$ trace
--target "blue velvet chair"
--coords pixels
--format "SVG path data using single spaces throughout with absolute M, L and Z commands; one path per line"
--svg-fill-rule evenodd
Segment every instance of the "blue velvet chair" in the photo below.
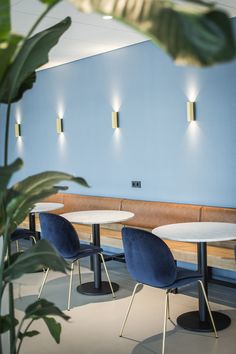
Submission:
M 14 242 L 14 241 L 16 242 L 16 246 L 17 252 L 20 252 L 20 248 L 19 241 L 23 239 L 30 240 L 35 244 L 37 241 L 37 239 L 34 232 L 28 229 L 22 228 L 17 228 L 11 235 L 11 241 Z
M 67 309 L 70 310 L 70 304 L 72 283 L 73 277 L 74 263 L 76 262 L 78 266 L 80 284 L 81 280 L 80 266 L 79 259 L 87 257 L 97 254 L 99 254 L 103 263 L 104 267 L 106 273 L 113 297 L 115 297 L 114 293 L 108 272 L 106 266 L 102 252 L 103 252 L 102 248 L 97 247 L 92 245 L 85 245 L 80 243 L 79 238 L 75 230 L 70 222 L 64 218 L 62 216 L 48 213 L 40 213 L 39 217 L 41 229 L 41 238 L 46 240 L 53 245 L 57 252 L 71 265 L 69 289 Z M 49 269 L 47 269 L 39 292 L 38 298 L 40 298 L 41 294 L 49 272 Z
M 169 293 L 174 289 L 195 282 L 199 282 L 204 296 L 209 313 L 212 325 L 216 338 L 218 337 L 209 304 L 201 278 L 198 272 L 176 267 L 176 265 L 172 254 L 165 242 L 158 237 L 149 232 L 138 229 L 124 227 L 122 230 L 122 236 L 126 262 L 128 271 L 133 279 L 137 282 L 134 288 L 130 303 L 123 322 L 120 333 L 121 337 L 134 299 L 134 298 L 138 285 L 142 284 L 145 285 L 166 290 L 164 317 L 162 350 L 162 354 L 164 354 L 165 348 L 165 339 L 167 320 L 168 319 L 173 323 L 170 317 L 169 304 Z

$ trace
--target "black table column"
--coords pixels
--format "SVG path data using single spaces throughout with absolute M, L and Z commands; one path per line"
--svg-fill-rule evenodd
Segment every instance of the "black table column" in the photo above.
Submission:
M 37 240 L 41 239 L 40 238 L 40 232 L 36 231 L 35 213 L 34 212 L 30 212 L 32 213 L 29 213 L 29 230 L 33 232 L 36 239 Z
M 183 328 L 187 330 L 199 332 L 213 332 L 213 328 L 210 319 L 208 311 L 200 285 L 199 286 L 199 311 L 194 311 L 185 313 L 181 315 L 177 318 L 177 323 Z M 208 287 L 207 254 L 207 246 L 206 242 L 200 242 L 197 244 L 198 258 L 198 270 L 202 277 L 202 281 L 207 295 L 208 297 Z M 225 314 L 214 311 L 212 313 L 214 320 L 217 331 L 227 328 L 231 323 L 231 319 Z
M 103 295 L 110 294 L 111 292 L 109 282 L 105 281 L 107 282 L 102 281 L 101 270 L 101 260 L 99 255 L 94 255 L 93 258 L 94 278 L 94 282 L 90 282 L 82 284 L 81 285 L 77 287 L 77 291 L 83 294 L 90 295 Z M 92 225 L 92 229 L 93 245 L 99 247 L 100 247 L 100 225 L 98 224 L 94 224 Z M 115 292 L 119 289 L 119 285 L 115 283 L 112 282 L 113 291 Z

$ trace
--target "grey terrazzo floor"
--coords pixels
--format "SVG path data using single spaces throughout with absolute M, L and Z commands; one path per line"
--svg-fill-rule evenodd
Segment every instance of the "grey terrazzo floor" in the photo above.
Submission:
M 110 295 L 92 297 L 76 293 L 77 273 L 75 276 L 72 297 L 72 308 L 70 312 L 66 311 L 68 284 L 69 277 L 58 273 L 51 273 L 43 292 L 42 297 L 54 302 L 64 311 L 71 316 L 71 320 L 67 322 L 61 321 L 63 327 L 60 346 L 56 344 L 50 336 L 43 322 L 38 321 L 31 327 L 41 332 L 39 336 L 25 340 L 21 354 L 39 354 L 43 353 L 58 354 L 156 354 L 161 353 L 163 313 L 164 307 L 164 291 L 144 286 L 137 294 L 124 334 L 124 339 L 117 336 L 135 283 L 130 278 L 124 264 L 112 261 L 107 263 L 112 280 L 120 284 L 120 289 L 116 294 L 116 300 L 112 299 Z M 174 353 L 179 354 L 234 354 L 236 350 L 236 289 L 231 289 L 217 285 L 210 285 L 210 297 L 212 309 L 221 311 L 228 314 L 232 320 L 231 326 L 219 333 L 220 338 L 216 340 L 211 333 L 203 334 L 188 332 L 168 322 L 168 332 L 166 340 L 166 354 Z M 17 318 L 21 317 L 26 306 L 36 300 L 36 296 L 42 277 L 41 273 L 26 275 L 15 283 L 16 312 Z M 180 313 L 197 309 L 196 291 L 195 286 L 184 288 L 179 295 L 171 295 L 171 311 L 174 322 Z M 82 264 L 82 281 L 90 281 L 93 275 L 89 269 L 87 261 Z M 7 353 L 7 347 L 3 353 Z

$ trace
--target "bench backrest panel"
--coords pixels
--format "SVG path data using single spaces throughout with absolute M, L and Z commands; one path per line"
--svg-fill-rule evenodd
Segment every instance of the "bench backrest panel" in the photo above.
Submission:
M 204 222 L 214 221 L 215 222 L 225 222 L 236 223 L 236 209 L 232 208 L 215 207 L 205 206 L 203 206 L 201 212 L 201 216 L 200 220 Z
M 102 209 L 109 210 L 120 210 L 121 208 L 121 199 L 117 198 L 102 197 L 88 196 L 84 196 L 72 194 L 64 194 L 64 200 L 63 198 L 64 206 L 63 213 L 76 211 L 93 210 L 104 210 Z
M 181 204 L 160 202 L 155 202 L 136 200 L 123 199 L 122 201 L 121 210 L 125 210 L 133 212 L 135 215 L 133 218 L 125 222 L 126 225 L 132 226 L 136 226 L 151 229 L 155 227 L 167 224 L 185 222 L 196 222 L 200 221 L 200 214 L 201 206 L 185 204 Z

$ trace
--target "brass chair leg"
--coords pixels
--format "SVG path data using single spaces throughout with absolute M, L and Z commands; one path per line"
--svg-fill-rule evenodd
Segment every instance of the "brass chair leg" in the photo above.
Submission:
M 102 253 L 99 253 L 100 257 L 101 255 L 102 263 L 103 263 L 107 278 L 109 283 L 113 298 L 115 298 L 115 296 L 111 281 L 109 276 L 105 262 L 104 257 Z
M 79 277 L 79 282 L 80 286 L 82 282 L 81 277 L 81 273 L 80 262 L 81 261 L 77 260 L 78 271 Z
M 142 284 L 141 283 L 137 283 L 134 288 L 130 302 L 125 316 L 120 332 L 119 336 L 122 337 L 123 332 L 126 322 L 128 318 L 128 316 L 130 312 L 131 308 L 136 292 L 138 286 Z
M 204 295 L 204 297 L 208 310 L 210 318 L 212 325 L 215 335 L 216 338 L 219 338 L 217 333 L 214 321 L 211 310 L 210 306 L 205 290 L 204 286 L 201 280 L 198 280 L 199 283 L 201 287 L 203 295 Z
M 71 264 L 70 277 L 69 290 L 68 299 L 67 310 L 70 311 L 70 305 L 71 297 L 71 293 L 72 285 L 73 277 L 74 263 Z
M 34 237 L 36 236 L 30 236 L 30 237 L 32 240 L 35 245 L 37 242 L 36 238 Z
M 164 315 L 163 332 L 162 349 L 162 354 L 164 354 L 165 350 L 165 344 L 166 330 L 168 314 L 169 310 L 168 311 L 169 304 L 169 300 L 168 296 L 169 294 L 169 290 L 167 290 L 166 293 L 165 300 Z
M 170 290 L 169 292 L 168 290 L 167 297 L 167 317 L 170 322 L 175 326 L 176 326 L 176 325 L 172 319 L 171 320 L 170 313 L 170 307 L 169 302 L 170 302 L 169 298 L 169 294 L 170 294 L 172 290 Z
M 20 252 L 19 241 L 19 240 L 14 241 L 16 242 L 16 250 L 18 254 Z
M 38 298 L 39 300 L 40 297 L 45 283 L 50 269 L 48 267 L 46 271 L 47 272 L 45 272 L 42 284 L 39 291 Z

